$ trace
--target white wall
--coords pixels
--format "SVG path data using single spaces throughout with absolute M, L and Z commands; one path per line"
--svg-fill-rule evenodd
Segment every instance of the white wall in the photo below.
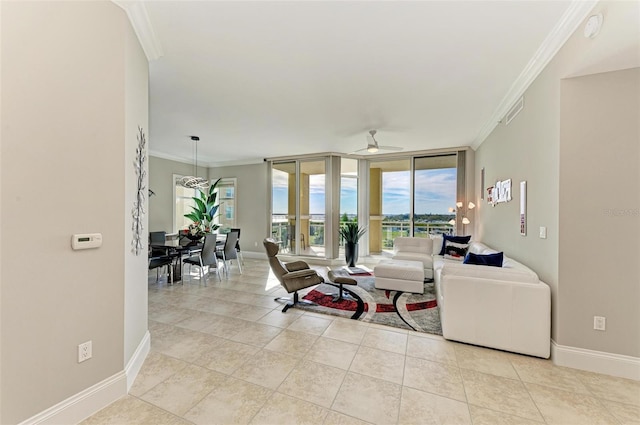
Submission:
M 561 79 L 596 70 L 600 72 L 617 69 L 621 66 L 638 66 L 640 61 L 640 29 L 638 22 L 640 2 L 611 2 L 605 1 L 597 4 L 592 13 L 603 12 L 605 24 L 596 39 L 584 39 L 581 25 L 524 94 L 524 109 L 508 126 L 500 124 L 476 151 L 476 187 L 479 195 L 479 172 L 485 167 L 485 187 L 498 180 L 512 179 L 514 201 L 491 208 L 483 201 L 476 210 L 477 230 L 479 238 L 530 266 L 552 288 L 552 338 L 559 345 L 579 344 L 579 348 L 592 349 L 597 346 L 604 351 L 621 354 L 622 340 L 605 345 L 582 339 L 578 342 L 568 335 L 584 335 L 593 325 L 593 317 L 583 317 L 578 321 L 568 321 L 563 317 L 567 312 L 574 311 L 577 302 L 597 303 L 599 292 L 588 286 L 597 283 L 581 282 L 581 299 L 562 295 L 562 281 L 558 276 L 563 259 L 559 252 L 560 236 L 560 217 L 564 214 L 580 214 L 580 211 L 563 211 L 560 202 L 560 173 L 571 173 L 574 165 L 570 162 L 564 165 L 560 163 L 561 137 Z M 523 237 L 519 233 L 519 182 L 523 180 L 527 181 L 528 235 Z M 599 232 L 602 250 L 609 242 L 611 237 L 605 229 L 586 228 L 582 231 Z M 537 234 L 541 226 L 547 227 L 547 239 L 540 239 Z M 615 168 L 617 164 L 608 162 L 601 167 L 606 171 Z M 600 262 L 600 252 L 596 251 L 588 261 Z M 590 156 L 589 145 L 584 145 L 585 152 Z M 635 328 L 620 325 L 628 331 Z M 631 40 L 632 46 L 621 44 Z M 623 331 L 614 338 L 622 338 Z M 603 285 L 600 279 L 596 285 Z
M 125 311 L 125 298 L 133 294 L 126 310 L 146 309 L 146 298 L 134 294 L 133 285 L 146 285 L 146 281 L 134 282 L 141 273 L 130 270 L 145 261 L 122 253 L 128 243 L 131 200 L 130 177 L 132 172 L 131 151 L 135 151 L 135 126 L 139 123 L 146 127 L 146 101 L 143 92 L 125 94 L 127 83 L 144 84 L 144 68 L 139 49 L 134 48 L 126 14 L 112 2 L 2 2 L 1 29 L 2 87 L 0 179 L 1 248 L 0 267 L 0 340 L 1 344 L 0 423 L 19 423 L 123 371 L 125 358 L 146 325 Z M 73 233 L 101 232 L 104 244 L 100 249 L 72 251 L 69 243 Z M 93 341 L 93 359 L 77 363 L 77 345 L 88 340 Z

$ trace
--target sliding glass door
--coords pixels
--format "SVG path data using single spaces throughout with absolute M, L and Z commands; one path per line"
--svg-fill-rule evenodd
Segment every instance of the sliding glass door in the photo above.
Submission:
M 272 206 L 271 229 L 272 237 L 277 240 L 283 253 L 311 256 L 325 256 L 325 219 L 326 201 L 325 190 L 326 182 L 326 159 L 313 160 L 278 162 L 272 164 Z

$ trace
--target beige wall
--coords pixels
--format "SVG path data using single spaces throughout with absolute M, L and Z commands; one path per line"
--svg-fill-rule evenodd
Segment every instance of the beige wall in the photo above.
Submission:
M 174 205 L 173 174 L 186 176 L 193 174 L 193 164 L 190 164 L 149 156 L 149 187 L 155 194 L 149 198 L 149 231 L 164 231 L 168 233 L 174 232 L 179 229 L 174 229 L 173 211 Z M 208 174 L 207 168 L 203 167 L 198 167 L 198 176 L 207 178 Z M 151 134 L 149 145 L 153 146 L 153 134 Z
M 552 288 L 552 338 L 561 345 L 577 342 L 567 336 L 573 333 L 582 335 L 592 328 L 595 311 L 571 323 L 563 323 L 560 318 L 574 310 L 575 305 L 589 299 L 591 304 L 595 303 L 599 289 L 588 286 L 587 281 L 582 288 L 583 297 L 579 299 L 563 296 L 559 289 L 562 285 L 559 274 L 560 215 L 566 213 L 560 210 L 560 167 L 564 173 L 572 173 L 571 163 L 560 165 L 561 79 L 578 74 L 586 69 L 611 70 L 623 63 L 639 62 L 640 56 L 619 58 L 618 52 L 600 48 L 628 33 L 638 33 L 637 17 L 639 13 L 637 2 L 600 2 L 592 13 L 603 12 L 606 22 L 596 39 L 587 39 L 582 36 L 581 25 L 524 94 L 524 110 L 508 125 L 500 124 L 476 151 L 476 196 L 479 196 L 480 169 L 485 168 L 485 187 L 498 180 L 512 179 L 512 202 L 491 207 L 485 202 L 480 202 L 476 211 L 476 236 L 481 240 L 530 266 Z M 519 235 L 519 181 L 527 181 L 527 201 L 528 235 Z M 595 341 L 580 339 L 580 348 L 600 346 Z M 601 229 L 601 247 L 605 247 L 610 237 L 606 229 Z M 539 239 L 538 234 L 540 226 L 547 226 L 547 239 Z M 603 351 L 618 350 L 625 344 L 619 341 Z M 597 251 L 589 261 L 599 261 L 601 253 Z M 616 166 L 608 163 L 605 170 Z M 577 212 L 572 210 L 566 214 Z
M 125 343 L 133 347 L 146 324 L 135 324 L 132 317 L 125 318 L 125 297 L 137 274 L 128 270 L 141 262 L 122 253 L 131 234 L 126 230 L 131 208 L 131 191 L 123 189 L 130 181 L 132 165 L 128 156 L 135 146 L 131 139 L 138 123 L 146 127 L 146 100 L 133 95 L 125 97 L 127 82 L 141 83 L 144 66 L 136 49 L 129 51 L 126 46 L 132 42 L 128 19 L 122 10 L 111 2 L 2 2 L 1 29 L 2 84 L 0 191 L 1 274 L 0 337 L 1 346 L 0 423 L 18 423 L 124 370 Z M 101 231 L 104 243 L 100 249 L 72 251 L 70 246 L 71 234 Z M 93 340 L 93 359 L 77 364 L 77 345 L 88 340 Z M 130 309 L 146 309 L 146 300 L 140 295 Z M 136 284 L 146 286 L 146 280 Z
M 269 213 L 268 209 L 271 195 L 268 190 L 267 171 L 267 163 L 212 168 L 209 170 L 211 178 L 237 178 L 237 198 L 236 202 L 238 227 L 241 228 L 241 247 L 244 252 L 255 252 L 264 256 L 263 239 L 269 236 Z
M 560 302 L 558 338 L 565 345 L 640 357 L 640 263 L 640 162 L 640 68 L 563 80 L 561 84 L 561 109 L 559 203 L 560 207 L 559 232 L 559 278 L 558 295 Z M 607 332 L 592 330 L 593 315 L 604 316 L 607 320 Z
M 123 24 L 125 55 L 125 148 L 124 153 L 125 189 L 125 201 L 123 206 L 125 221 L 124 259 L 125 263 L 125 292 L 124 296 L 125 310 L 124 361 L 126 367 L 148 330 L 147 297 L 148 297 L 147 282 L 148 258 L 146 249 L 139 255 L 132 254 L 131 245 L 133 237 L 133 220 L 131 212 L 134 202 L 137 198 L 137 175 L 133 166 L 138 144 L 138 127 L 142 128 L 146 136 L 146 149 L 148 153 L 149 143 L 148 104 L 148 62 L 135 33 L 127 21 Z M 148 212 L 148 156 L 145 165 L 144 190 L 145 208 Z M 143 242 L 146 241 L 148 230 L 148 213 L 143 218 L 144 231 Z
M 203 177 L 208 175 L 209 179 L 226 178 L 236 178 L 237 190 L 236 206 L 237 210 L 237 224 L 241 231 L 241 246 L 243 251 L 263 253 L 262 240 L 269 235 L 268 222 L 268 214 L 269 196 L 267 182 L 267 170 L 266 163 L 212 168 L 208 169 L 199 168 L 198 174 Z M 150 163 L 149 175 L 150 187 L 156 194 L 150 198 L 149 217 L 149 231 L 163 231 L 171 232 L 173 224 L 173 203 L 172 174 L 188 175 L 193 173 L 192 165 L 155 157 L 149 157 Z

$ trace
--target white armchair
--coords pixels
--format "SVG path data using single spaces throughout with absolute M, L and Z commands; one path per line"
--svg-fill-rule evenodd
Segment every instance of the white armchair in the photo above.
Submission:
M 429 238 L 407 237 L 398 237 L 394 239 L 394 252 L 393 259 L 402 260 L 419 261 L 423 263 L 424 269 L 424 277 L 427 279 L 433 279 L 433 241 Z

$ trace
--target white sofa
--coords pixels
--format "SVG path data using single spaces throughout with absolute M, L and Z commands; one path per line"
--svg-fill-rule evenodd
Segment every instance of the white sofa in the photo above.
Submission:
M 505 256 L 502 267 L 467 264 L 458 261 L 446 259 L 438 254 L 433 256 L 434 278 L 443 334 L 444 338 L 472 344 L 545 358 L 550 356 L 550 330 L 551 326 L 550 289 L 548 285 L 540 281 L 536 273 L 522 264 Z M 496 251 L 479 242 L 471 241 L 468 251 L 477 254 L 490 254 Z M 442 244 L 441 238 L 433 240 L 434 250 Z
M 422 263 L 424 268 L 424 278 L 429 280 L 433 279 L 433 250 L 434 242 L 428 238 L 398 237 L 394 239 L 394 253 L 392 258 L 395 260 L 414 261 L 418 261 Z

